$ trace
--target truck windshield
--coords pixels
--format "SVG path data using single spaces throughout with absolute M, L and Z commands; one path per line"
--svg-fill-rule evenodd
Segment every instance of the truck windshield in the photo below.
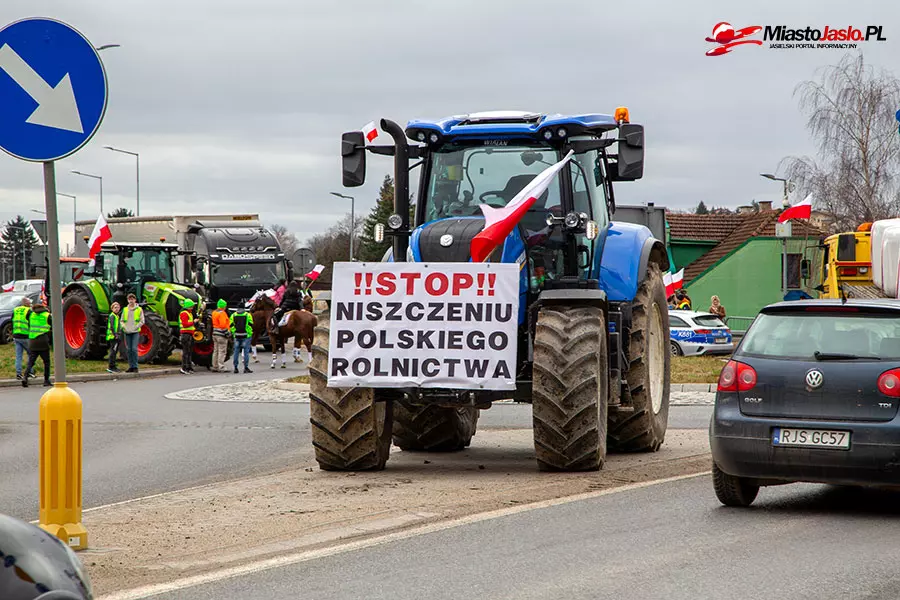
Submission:
M 428 183 L 425 213 L 425 221 L 455 216 L 481 216 L 480 204 L 486 204 L 496 207 L 505 206 L 536 175 L 559 159 L 557 151 L 549 147 L 539 146 L 466 146 L 447 144 L 434 154 Z M 545 227 L 546 212 L 554 207 L 560 207 L 560 185 L 557 180 L 538 201 L 534 208 L 535 218 L 531 219 L 531 210 L 525 220 L 534 220 L 533 228 L 540 229 Z
M 274 286 L 279 280 L 284 278 L 284 270 L 282 262 L 273 262 L 269 263 L 236 263 L 214 264 L 212 268 L 212 283 L 218 285 L 251 286 Z

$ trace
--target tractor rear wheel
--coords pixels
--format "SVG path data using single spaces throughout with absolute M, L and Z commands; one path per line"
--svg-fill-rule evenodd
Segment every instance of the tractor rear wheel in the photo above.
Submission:
M 605 461 L 608 402 L 608 367 L 606 325 L 602 310 L 597 307 L 554 306 L 540 309 L 535 331 L 533 361 L 533 414 L 535 451 L 539 469 L 547 471 L 578 471 L 599 470 Z
M 650 263 L 646 278 L 639 287 L 632 308 L 632 323 L 625 346 L 630 363 L 626 378 L 631 397 L 631 404 L 627 409 L 613 409 L 609 416 L 609 447 L 611 451 L 630 452 L 657 451 L 664 441 L 667 425 L 669 406 L 671 350 L 669 346 L 668 313 L 665 289 L 660 268 L 654 263 Z
M 66 295 L 63 301 L 63 331 L 66 344 L 66 354 L 67 358 L 84 359 L 99 359 L 104 356 L 106 349 L 105 338 L 106 326 L 89 295 L 83 289 L 75 289 Z
M 414 405 L 398 400 L 393 403 L 393 443 L 405 451 L 449 452 L 461 450 L 468 447 L 475 432 L 480 410 L 473 407 L 446 408 L 433 405 Z
M 387 462 L 391 445 L 392 419 L 392 403 L 385 401 L 376 401 L 377 390 L 370 388 L 327 388 L 328 352 L 330 329 L 328 313 L 319 316 L 312 347 L 312 360 L 309 367 L 310 379 L 310 416 L 312 440 L 317 462 L 323 471 L 341 471 L 382 470 Z

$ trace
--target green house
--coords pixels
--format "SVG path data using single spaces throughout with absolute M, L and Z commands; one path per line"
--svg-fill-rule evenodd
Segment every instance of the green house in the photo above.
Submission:
M 791 221 L 791 237 L 776 237 L 776 226 L 779 210 L 765 210 L 736 214 L 708 214 L 704 215 L 667 213 L 669 245 L 675 272 L 684 268 L 684 287 L 691 299 L 694 310 L 708 310 L 713 295 L 718 295 L 727 312 L 731 327 L 742 330 L 763 306 L 782 300 L 783 240 L 786 240 L 787 255 L 786 268 L 788 292 L 801 291 L 817 298 L 817 293 L 814 289 L 820 282 L 822 251 L 819 247 L 822 232 L 805 221 Z

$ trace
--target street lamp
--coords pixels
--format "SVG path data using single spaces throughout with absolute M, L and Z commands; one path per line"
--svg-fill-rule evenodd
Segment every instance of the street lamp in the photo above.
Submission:
M 355 197 L 345 195 L 335 192 L 329 192 L 334 196 L 342 198 L 351 200 L 351 211 L 350 234 L 350 260 L 353 261 L 354 252 L 353 241 L 355 231 L 354 230 Z
M 116 152 L 133 156 L 136 158 L 136 216 L 140 216 L 140 178 L 139 155 L 138 153 L 120 149 L 110 146 L 103 146 L 107 149 Z
M 790 191 L 794 190 L 794 186 L 787 178 L 780 178 L 770 173 L 759 173 L 763 177 L 775 181 L 779 181 L 783 182 L 783 208 L 788 208 L 790 205 L 788 197 Z M 787 292 L 787 237 L 782 235 L 782 297 L 786 296 Z
M 74 170 L 71 173 L 99 180 L 100 184 L 100 209 L 101 215 L 103 212 L 103 177 L 82 172 Z

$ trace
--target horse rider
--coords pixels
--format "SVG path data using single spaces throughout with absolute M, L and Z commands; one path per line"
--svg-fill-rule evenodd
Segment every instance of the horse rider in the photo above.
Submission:
M 286 290 L 281 301 L 272 318 L 273 321 L 272 326 L 273 331 L 277 336 L 280 321 L 284 314 L 291 311 L 301 309 L 301 295 L 296 281 L 291 281 Z

